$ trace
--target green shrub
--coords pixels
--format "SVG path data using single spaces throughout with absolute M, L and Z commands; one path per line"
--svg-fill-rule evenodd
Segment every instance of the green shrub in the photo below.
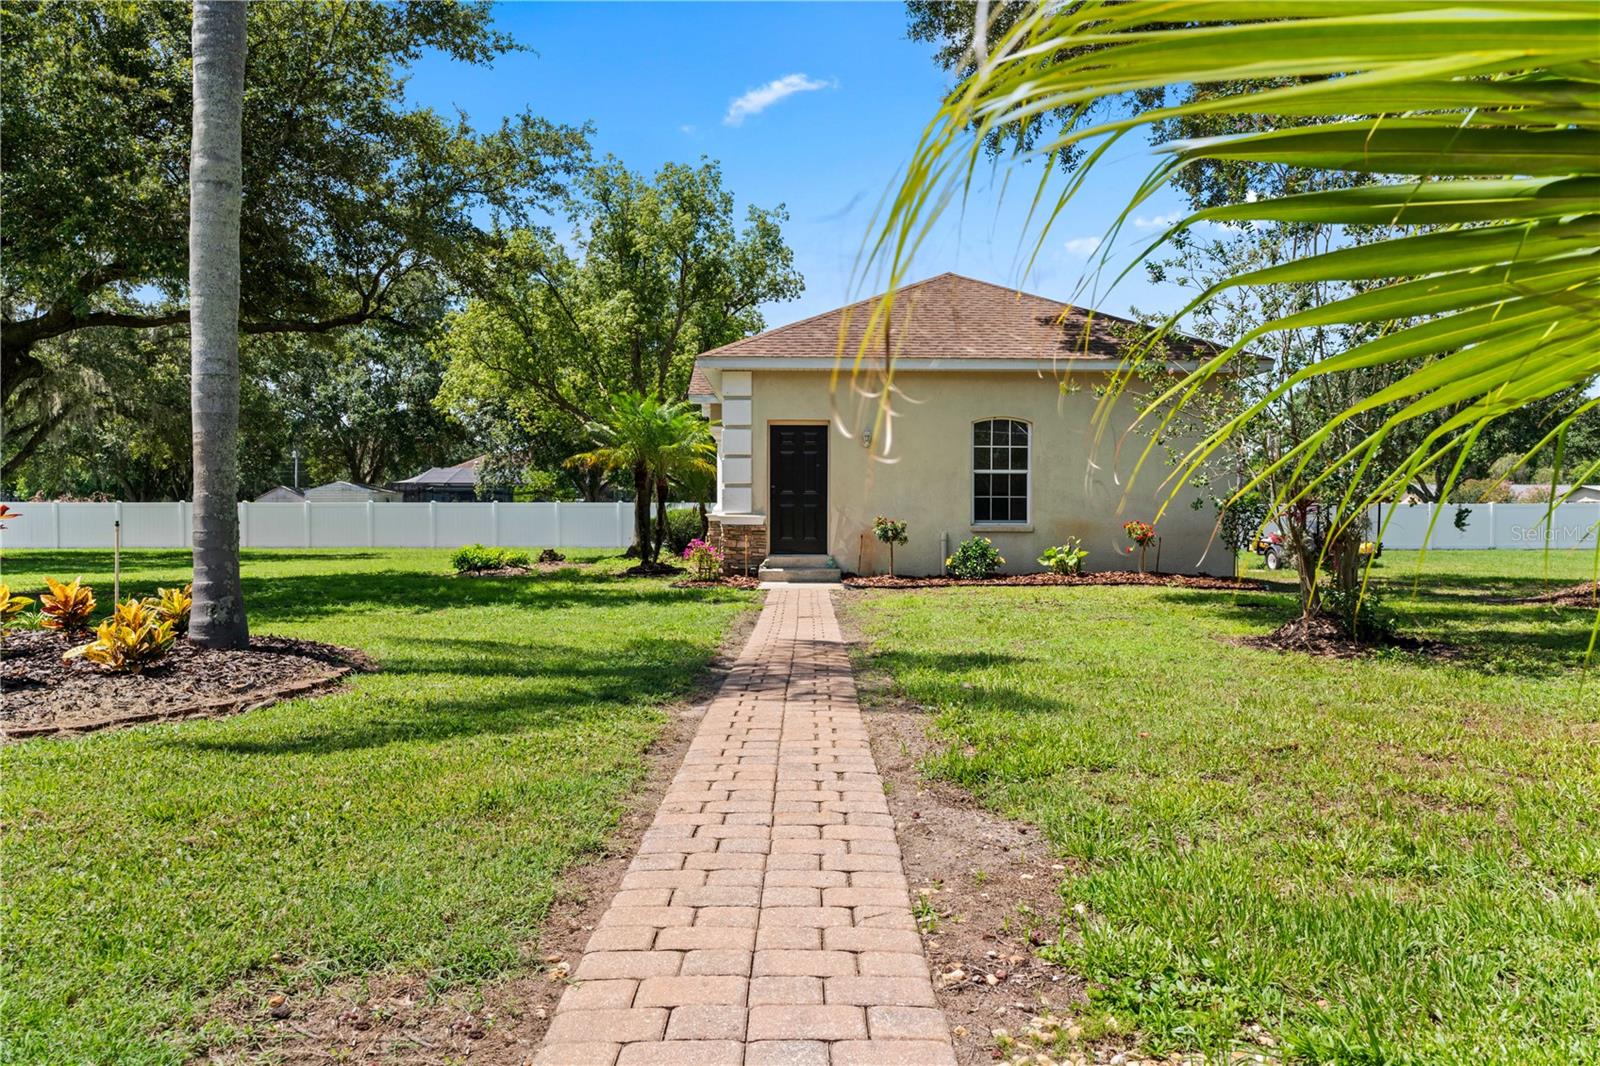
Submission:
M 513 567 L 527 568 L 530 564 L 529 552 L 487 546 L 480 544 L 471 544 L 459 548 L 452 557 L 452 566 L 459 573 L 475 572 Z
M 692 540 L 703 538 L 705 531 L 698 508 L 685 507 L 668 510 L 666 548 L 673 556 L 681 556 Z
M 1037 561 L 1058 575 L 1077 575 L 1082 573 L 1083 561 L 1089 552 L 1081 547 L 1080 538 L 1072 537 L 1065 544 L 1047 548 Z
M 950 576 L 960 578 L 989 578 L 1005 560 L 987 537 L 974 536 L 963 542 L 946 561 L 946 570 Z
M 1331 582 L 1326 582 L 1318 590 L 1318 602 L 1323 611 L 1334 618 L 1349 636 L 1358 641 L 1370 643 L 1382 642 L 1394 636 L 1398 628 L 1398 620 L 1392 610 L 1385 606 L 1378 585 L 1368 584 L 1364 592 L 1358 587 L 1347 592 L 1340 589 Z

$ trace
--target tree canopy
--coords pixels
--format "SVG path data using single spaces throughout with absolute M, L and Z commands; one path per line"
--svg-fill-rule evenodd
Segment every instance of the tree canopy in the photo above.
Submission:
M 398 286 L 417 273 L 448 272 L 489 237 L 476 220 L 486 214 L 515 222 L 563 191 L 564 179 L 586 149 L 586 130 L 556 126 L 525 111 L 487 132 L 475 132 L 464 119 L 405 104 L 405 69 L 428 49 L 480 65 L 515 46 L 491 27 L 488 5 L 428 1 L 408 4 L 261 4 L 250 9 L 244 112 L 241 330 L 246 334 L 321 332 L 401 313 L 392 300 Z M 185 5 L 146 3 L 95 5 L 39 0 L 0 6 L 0 77 L 7 89 L 0 120 L 0 302 L 8 455 L 58 426 L 69 403 L 45 379 L 52 364 L 36 346 L 90 327 L 154 328 L 187 322 L 186 292 L 191 10 Z
M 596 420 L 622 391 L 672 400 L 684 398 L 695 355 L 763 328 L 762 303 L 795 298 L 803 286 L 781 232 L 785 209 L 749 208 L 742 229 L 735 222 L 734 202 L 715 163 L 668 164 L 649 179 L 609 158 L 577 179 L 567 242 L 548 229 L 524 228 L 508 233 L 467 284 L 471 299 L 451 320 L 445 344 L 452 358 L 445 396 L 450 403 L 468 405 L 512 392 L 530 406 L 560 413 L 582 424 Z

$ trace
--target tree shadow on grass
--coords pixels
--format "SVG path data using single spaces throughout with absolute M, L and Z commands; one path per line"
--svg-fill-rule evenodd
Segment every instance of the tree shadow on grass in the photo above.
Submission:
M 1413 600 L 1389 594 L 1384 605 L 1397 616 L 1402 635 L 1443 642 L 1458 652 L 1452 656 L 1411 653 L 1417 665 L 1433 668 L 1482 668 L 1525 676 L 1547 676 L 1555 671 L 1582 665 L 1594 617 L 1581 611 L 1553 611 L 1537 605 L 1491 604 L 1486 597 L 1439 594 Z M 1232 595 L 1173 589 L 1159 593 L 1157 599 L 1201 610 L 1217 618 L 1272 629 L 1296 616 L 1298 609 L 1292 594 L 1244 593 Z
M 350 574 L 339 573 L 285 577 L 246 577 L 243 582 L 245 598 L 254 619 L 265 621 L 314 618 L 376 610 L 391 612 L 426 613 L 446 609 L 492 606 L 520 606 L 534 611 L 583 607 L 624 607 L 637 604 L 674 604 L 688 602 L 743 602 L 751 594 L 725 589 L 674 589 L 661 582 L 620 580 L 609 575 L 570 570 L 503 578 L 468 578 L 398 569 Z
M 412 661 L 384 669 L 386 673 L 493 676 L 515 680 L 540 679 L 551 683 L 540 687 L 496 687 L 477 696 L 460 690 L 437 697 L 410 689 L 408 695 L 366 715 L 355 711 L 335 717 L 326 713 L 289 736 L 196 737 L 180 734 L 165 739 L 166 746 L 239 755 L 326 754 L 379 747 L 395 743 L 432 743 L 466 736 L 501 735 L 597 722 L 597 705 L 622 705 L 668 700 L 691 691 L 698 671 L 684 671 L 681 665 L 707 659 L 706 648 L 677 638 L 656 637 L 632 641 L 598 654 L 584 655 L 563 647 L 559 654 L 534 650 L 526 644 L 503 641 L 420 638 L 415 642 L 425 653 L 407 657 Z M 491 656 L 480 671 L 458 661 L 430 659 L 424 651 L 429 647 L 478 650 Z

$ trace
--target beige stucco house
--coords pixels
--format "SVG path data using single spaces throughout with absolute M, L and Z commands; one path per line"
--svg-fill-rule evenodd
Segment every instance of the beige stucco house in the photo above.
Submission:
M 1097 389 L 1121 363 L 1128 321 L 957 275 L 946 274 L 903 287 L 895 299 L 888 341 L 894 359 L 892 417 L 878 421 L 883 358 L 853 377 L 848 358 L 836 376 L 840 347 L 852 357 L 875 301 L 864 301 L 707 351 L 697 361 L 689 393 L 718 424 L 718 499 L 710 517 L 711 535 L 726 551 L 731 569 L 755 568 L 767 559 L 769 576 L 828 573 L 830 558 L 845 572 L 885 572 L 888 550 L 871 536 L 873 518 L 881 514 L 908 522 L 909 542 L 895 551 L 896 572 L 907 575 L 939 574 L 949 550 L 976 533 L 990 538 L 1006 560 L 1005 573 L 1037 572 L 1039 553 L 1076 535 L 1089 551 L 1086 570 L 1129 569 L 1124 520 L 1152 518 L 1165 494 L 1166 465 L 1159 455 L 1129 490 L 1128 475 L 1145 439 L 1118 440 L 1138 406 L 1132 397 L 1120 399 L 1114 429 L 1096 438 Z M 1213 540 L 1215 509 L 1189 506 L 1202 493 L 1189 489 L 1169 506 L 1158 525 L 1162 570 L 1231 574 L 1233 562 Z M 1205 353 L 1198 345 L 1181 349 L 1195 357 Z M 1180 358 L 1173 371 L 1194 365 Z

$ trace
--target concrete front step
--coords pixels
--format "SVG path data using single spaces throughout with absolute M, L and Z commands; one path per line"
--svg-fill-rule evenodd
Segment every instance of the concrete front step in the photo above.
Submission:
M 760 580 L 768 582 L 791 583 L 838 583 L 841 578 L 841 571 L 830 555 L 770 555 L 762 563 L 758 572 Z

